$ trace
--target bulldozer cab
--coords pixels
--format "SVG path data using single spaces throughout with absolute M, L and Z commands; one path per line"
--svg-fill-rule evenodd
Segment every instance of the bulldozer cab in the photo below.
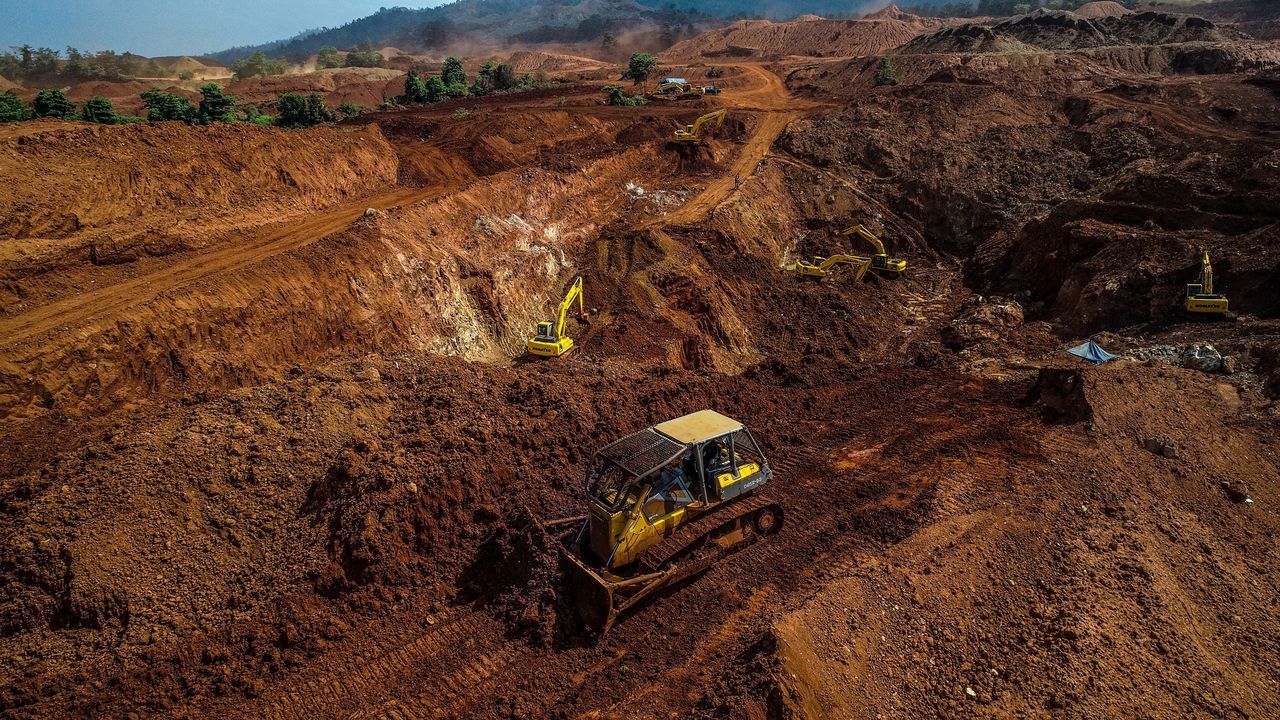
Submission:
M 767 482 L 769 473 L 763 454 L 748 430 L 739 423 L 712 411 L 701 411 L 624 437 L 597 452 L 595 464 L 588 469 L 584 484 L 592 503 L 588 526 L 590 548 L 605 568 L 625 565 L 637 558 L 643 551 L 679 526 L 690 512 L 698 512 L 733 499 Z

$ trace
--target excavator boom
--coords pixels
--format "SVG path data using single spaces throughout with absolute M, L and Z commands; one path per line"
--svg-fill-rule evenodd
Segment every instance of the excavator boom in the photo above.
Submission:
M 727 113 L 723 108 L 699 117 L 691 124 L 674 132 L 674 138 L 677 143 L 698 143 L 703 141 L 703 129 L 706 124 L 714 122 L 714 127 L 719 128 L 723 123 Z
M 865 257 L 840 254 L 826 258 L 816 257 L 812 263 L 804 261 L 798 261 L 794 266 L 795 271 L 803 275 L 814 277 L 826 277 L 832 273 L 835 267 L 841 264 L 849 264 L 855 267 L 854 282 L 861 281 L 871 266 L 871 260 Z
M 870 258 L 872 269 L 881 272 L 897 276 L 906 270 L 906 261 L 898 258 L 890 258 L 887 254 L 881 240 L 861 224 L 856 224 L 841 232 L 841 236 L 848 236 L 856 234 L 871 244 L 876 253 Z
M 578 303 L 579 317 L 586 317 L 583 298 L 583 280 L 579 276 L 571 286 L 558 308 L 556 321 L 538 323 L 537 335 L 527 340 L 527 350 L 530 354 L 547 357 L 557 357 L 566 353 L 574 347 L 574 341 L 565 334 L 568 314 L 574 303 Z
M 1212 315 L 1225 315 L 1228 311 L 1228 300 L 1225 296 L 1214 292 L 1213 272 L 1208 253 L 1201 250 L 1201 267 L 1198 282 L 1187 284 L 1185 307 L 1189 313 Z

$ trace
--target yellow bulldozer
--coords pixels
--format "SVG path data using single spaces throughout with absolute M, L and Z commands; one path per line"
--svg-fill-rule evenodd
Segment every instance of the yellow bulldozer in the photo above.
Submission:
M 1201 267 L 1197 283 L 1188 283 L 1186 287 L 1185 309 L 1191 313 L 1205 315 L 1224 315 L 1228 313 L 1228 299 L 1223 295 L 1214 293 L 1213 271 L 1207 251 L 1201 250 Z
M 710 125 L 714 128 L 719 128 L 724 122 L 726 115 L 726 110 L 720 109 L 701 116 L 692 123 L 674 131 L 674 139 L 677 145 L 684 145 L 699 144 L 705 142 L 705 129 Z
M 575 346 L 573 340 L 566 333 L 567 316 L 574 303 L 578 305 L 579 317 L 585 317 L 585 310 L 583 304 L 583 280 L 579 276 L 571 286 L 558 308 L 557 320 L 538 323 L 536 335 L 527 340 L 527 352 L 532 355 L 546 357 L 558 357 L 570 351 Z
M 742 423 L 709 409 L 670 420 L 618 439 L 597 451 L 583 481 L 589 504 L 587 517 L 553 523 L 564 526 L 576 521 L 560 546 L 585 626 L 603 635 L 618 621 L 620 615 L 660 589 L 704 571 L 726 556 L 780 530 L 783 518 L 782 507 L 758 492 L 774 475 L 754 437 Z

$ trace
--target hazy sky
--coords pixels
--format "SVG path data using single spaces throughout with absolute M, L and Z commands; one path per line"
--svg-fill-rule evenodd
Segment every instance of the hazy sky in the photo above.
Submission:
M 255 44 L 289 37 L 301 31 L 322 26 L 335 26 L 377 11 L 382 6 L 426 7 L 441 4 L 439 0 L 0 0 L 0 50 L 25 43 L 62 50 L 69 45 L 88 51 L 110 49 L 152 56 L 211 52 L 238 45 Z

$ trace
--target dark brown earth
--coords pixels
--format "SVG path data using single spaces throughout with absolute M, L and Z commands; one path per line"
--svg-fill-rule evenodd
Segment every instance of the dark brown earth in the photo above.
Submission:
M 409 109 L 315 132 L 155 126 L 93 129 L 48 121 L 0 129 L 3 312 L 0 316 L 0 406 L 5 410 L 0 499 L 0 715 L 17 718 L 820 717 L 1276 717 L 1277 706 L 1280 359 L 1276 191 L 1280 176 L 1274 45 L 1232 40 L 1009 53 L 896 52 L 897 87 L 874 87 L 876 58 L 727 67 L 720 98 L 732 118 L 698 162 L 681 162 L 666 138 L 706 108 L 601 106 L 598 85 Z M 784 531 L 645 605 L 597 642 L 580 629 L 541 521 L 582 512 L 579 478 L 595 447 L 648 424 L 707 406 L 744 420 L 761 440 L 778 475 L 765 491 L 786 507 Z M 851 222 L 868 223 L 909 266 L 904 279 L 805 281 L 782 269 L 798 257 L 865 250 L 837 233 Z M 573 335 L 581 349 L 550 363 L 520 357 L 525 337 L 580 273 L 590 314 Z M 1191 323 L 1176 308 L 1205 247 L 1238 318 Z M 1089 369 L 1061 350 L 1096 332 L 1103 347 L 1131 357 Z M 1185 347 L 1211 342 L 1226 360 L 1209 372 L 1182 366 Z M 217 157 L 201 183 L 182 168 Z

